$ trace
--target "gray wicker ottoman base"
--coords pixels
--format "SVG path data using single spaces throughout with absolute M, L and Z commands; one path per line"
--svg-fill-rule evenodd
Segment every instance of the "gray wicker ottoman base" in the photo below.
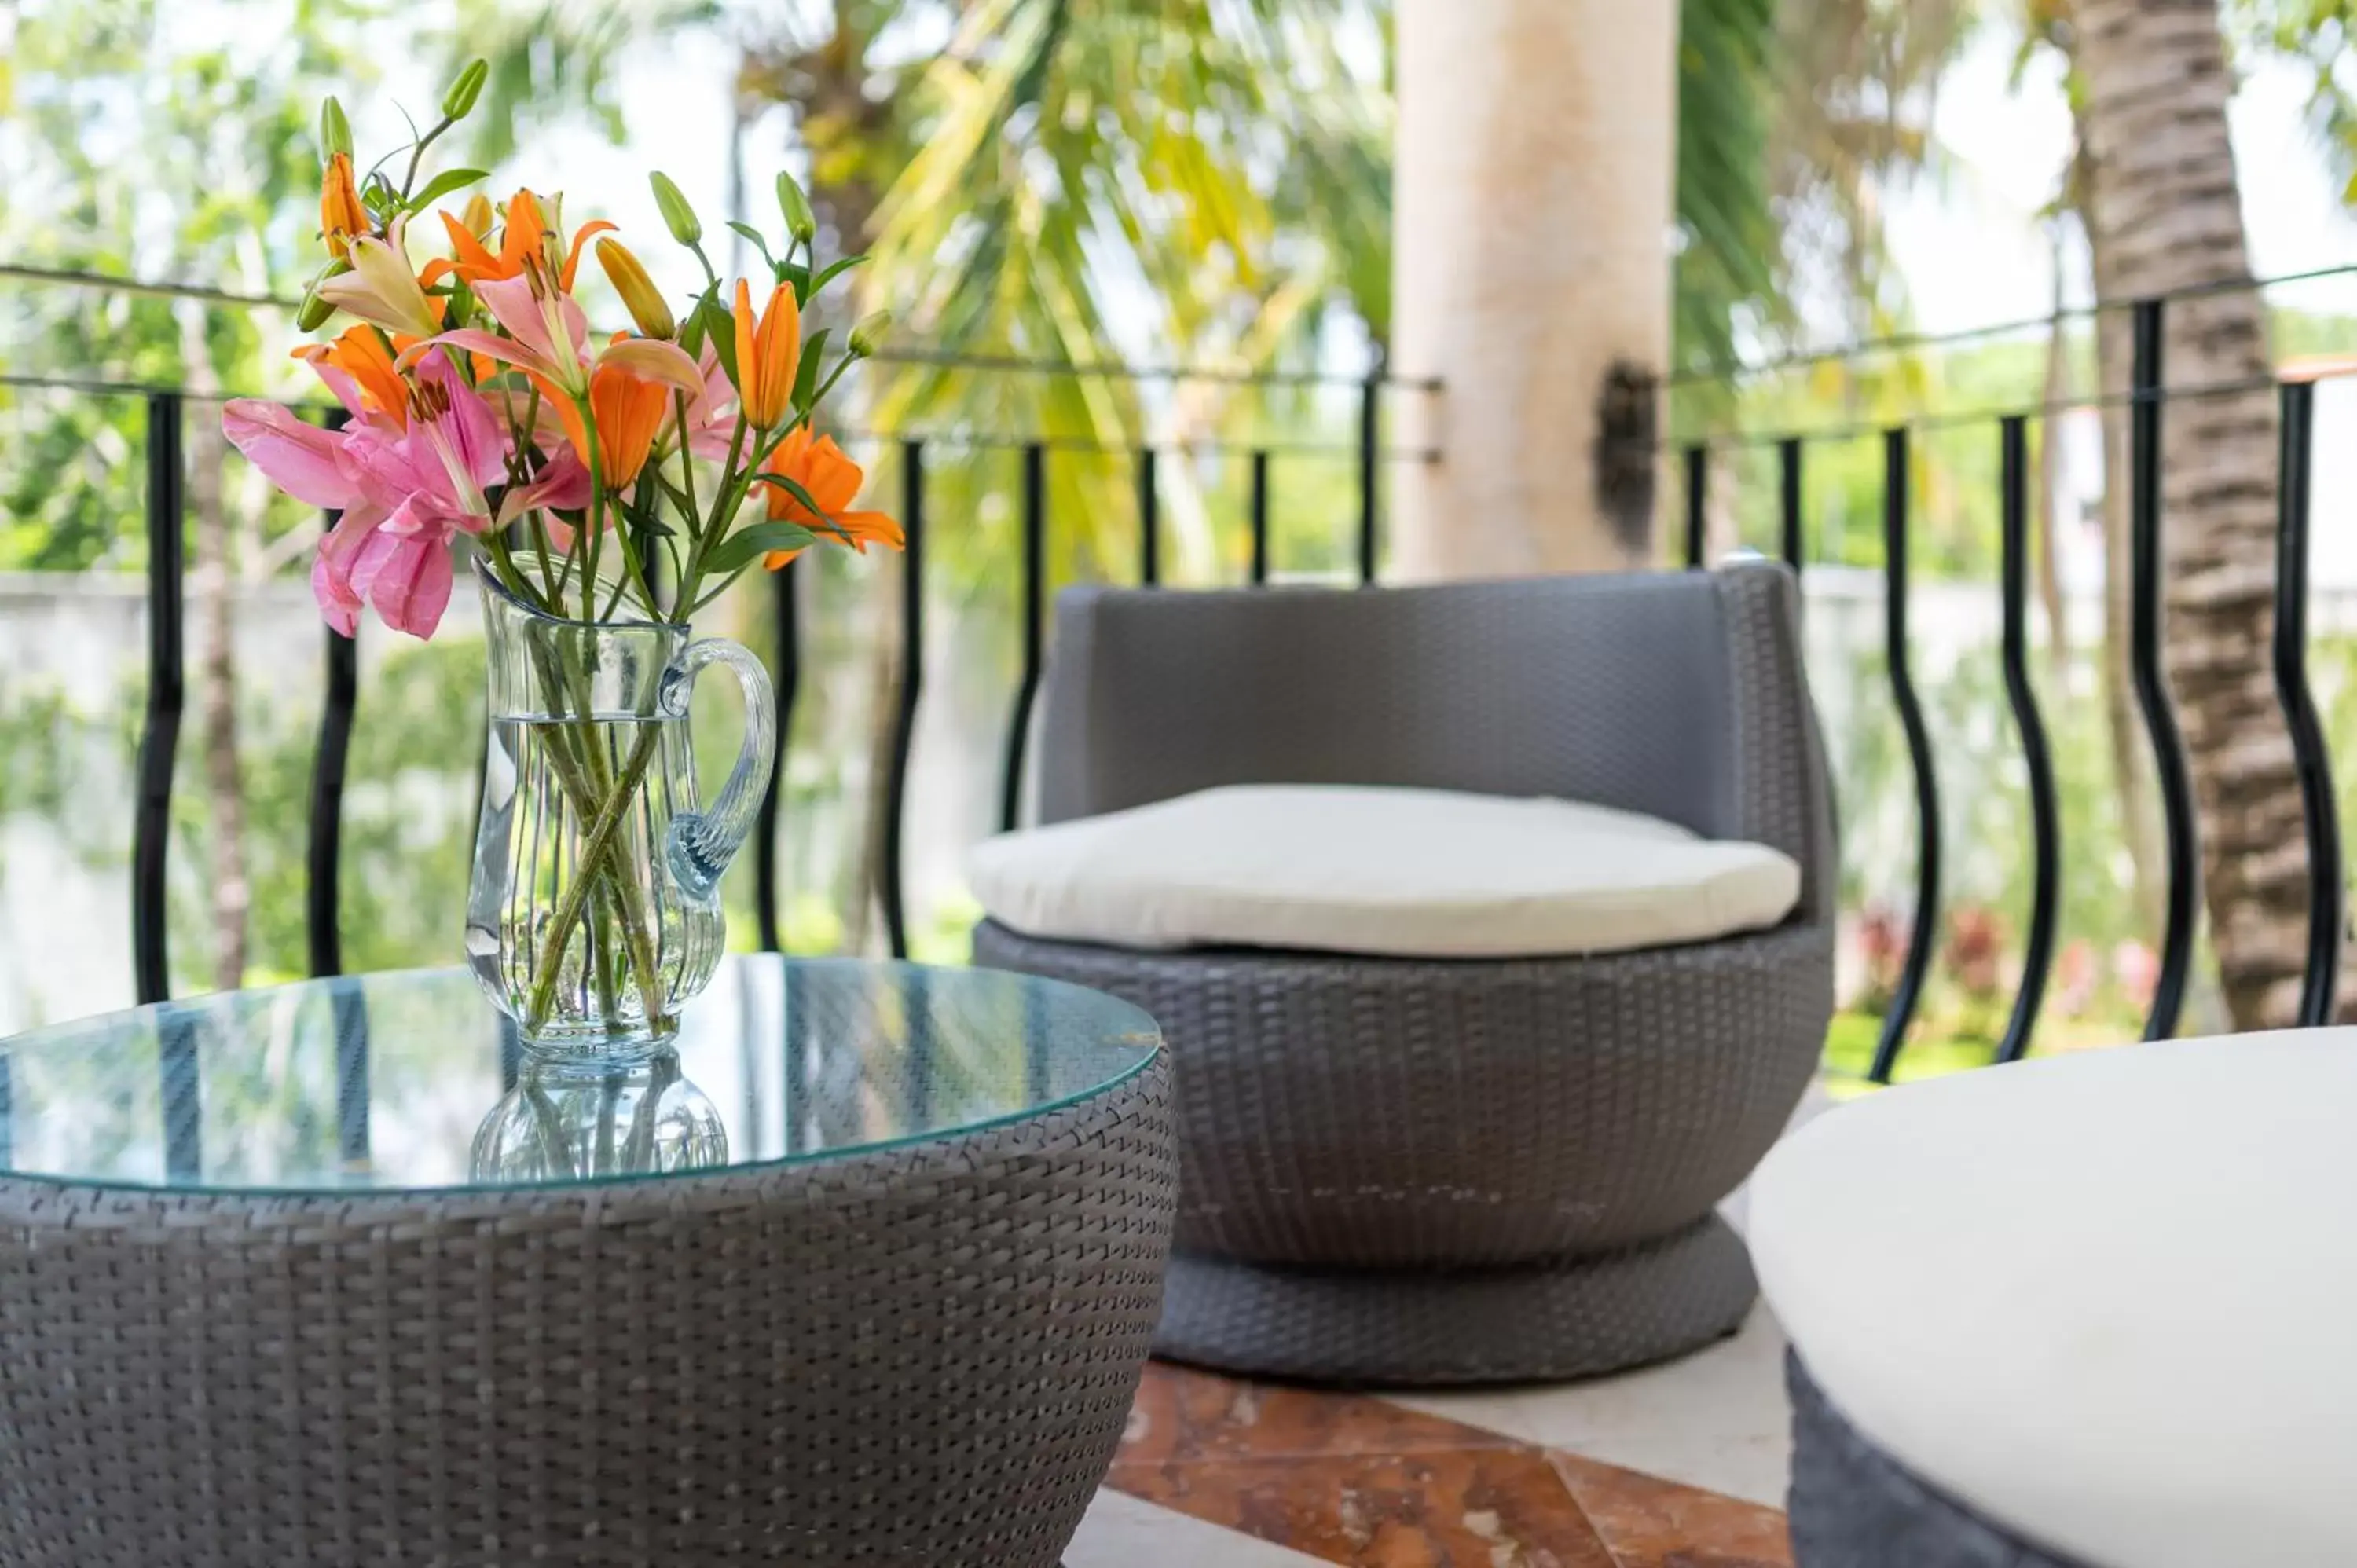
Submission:
M 1436 1272 L 1285 1269 L 1182 1253 L 1171 1261 L 1156 1352 L 1166 1358 L 1237 1372 L 1333 1383 L 1444 1385 L 1549 1380 L 1589 1376 L 1665 1359 L 1736 1330 L 1754 1300 L 1755 1285 L 1741 1240 L 1715 1217 L 1676 1235 L 1612 1253 L 1542 1267 Z
M 1710 944 L 1582 958 L 1437 961 L 1257 950 L 1141 951 L 1030 938 L 986 919 L 974 934 L 976 962 L 1091 986 L 1132 1002 L 1158 1022 L 1178 1072 L 1179 1211 L 1157 1354 L 1240 1374 L 1380 1386 L 1436 1386 L 1596 1375 L 1694 1350 L 1735 1329 L 1756 1294 L 1744 1249 L 1713 1215 L 1782 1129 L 1813 1069 L 1829 1004 L 1830 929 L 1790 926 Z
M 1793 1408 L 1793 1461 L 1788 1509 L 1796 1568 L 2085 1568 L 2083 1563 L 2050 1553 L 1969 1509 L 1908 1468 L 1857 1430 L 1822 1391 L 1797 1356 L 1788 1352 L 1786 1370 Z

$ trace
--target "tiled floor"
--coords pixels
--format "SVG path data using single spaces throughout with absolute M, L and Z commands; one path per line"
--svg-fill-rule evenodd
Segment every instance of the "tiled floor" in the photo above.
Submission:
M 1276 1568 L 1319 1563 L 1405 1568 L 1783 1568 L 1791 1563 L 1781 1507 L 1790 1461 L 1780 1334 L 1763 1307 L 1730 1339 L 1667 1365 L 1577 1384 L 1444 1394 L 1374 1397 L 1252 1384 L 1157 1363 L 1149 1369 L 1108 1482 L 1067 1554 L 1066 1568 Z M 1796 1126 L 1829 1103 L 1814 1092 L 1795 1115 Z M 1745 1208 L 1739 1193 L 1726 1211 L 1740 1229 Z
M 1760 1316 L 1736 1339 L 1671 1366 L 1565 1388 L 1397 1400 L 1254 1384 L 1157 1363 L 1149 1370 L 1104 1491 L 1067 1555 L 1067 1568 L 1270 1568 L 1311 1563 L 1403 1568 L 1775 1568 L 1789 1563 L 1781 1513 L 1762 1502 L 1781 1493 L 1783 1414 L 1774 1328 Z M 1650 1459 L 1651 1475 L 1626 1466 Z

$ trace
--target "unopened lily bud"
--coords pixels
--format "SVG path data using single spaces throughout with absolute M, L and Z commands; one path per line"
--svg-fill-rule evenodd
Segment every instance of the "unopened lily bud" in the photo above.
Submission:
M 879 309 L 869 314 L 855 324 L 849 338 L 849 347 L 852 353 L 861 358 L 871 357 L 880 349 L 893 323 L 893 316 L 889 310 Z
M 703 233 L 700 222 L 692 207 L 669 177 L 658 171 L 651 174 L 650 182 L 662 216 L 673 237 L 683 245 L 694 247 L 699 243 Z
M 306 291 L 296 319 L 297 329 L 306 332 L 317 331 L 334 313 L 336 306 L 319 294 L 319 285 L 329 278 L 351 271 L 350 262 L 338 259 L 315 277 Z
M 609 238 L 600 238 L 596 246 L 598 262 L 642 334 L 651 338 L 669 339 L 677 327 L 673 313 L 639 260 L 624 245 Z
M 336 97 L 329 96 L 324 100 L 320 109 L 319 139 L 323 159 L 330 159 L 339 155 L 349 158 L 352 152 L 351 135 L 345 113 Z
M 790 173 L 780 170 L 776 178 L 777 198 L 790 235 L 795 242 L 808 243 L 816 234 L 816 220 L 806 195 Z
M 463 118 L 473 107 L 487 79 L 489 67 L 486 60 L 479 58 L 471 61 L 464 68 L 447 92 L 441 107 L 445 119 L 455 121 Z
M 494 221 L 494 211 L 489 198 L 479 192 L 470 197 L 462 209 L 460 220 L 462 226 L 479 240 L 487 237 Z
M 349 242 L 353 237 L 371 231 L 371 217 L 356 187 L 352 161 L 349 154 L 340 152 L 330 155 L 323 178 L 321 200 L 321 234 L 329 254 L 340 260 L 348 254 Z

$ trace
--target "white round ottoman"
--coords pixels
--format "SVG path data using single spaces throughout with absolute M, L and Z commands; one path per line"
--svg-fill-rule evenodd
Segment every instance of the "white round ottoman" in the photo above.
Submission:
M 2246 1568 L 2357 1564 L 2357 1030 L 2335 1029 L 2164 1043 L 1987 1069 L 1887 1091 L 1820 1118 L 1771 1153 L 1754 1178 L 1749 1240 L 1763 1291 L 1792 1342 L 1794 1403 L 1793 1544 L 1801 1568 Z

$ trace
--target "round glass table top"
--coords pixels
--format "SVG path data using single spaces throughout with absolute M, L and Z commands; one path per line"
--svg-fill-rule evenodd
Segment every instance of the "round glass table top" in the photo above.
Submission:
M 1141 1070 L 1160 1047 L 1157 1026 L 1137 1008 L 1086 989 L 997 972 L 756 955 L 728 959 L 707 991 L 684 1009 L 677 1048 L 632 1064 L 560 1064 L 528 1054 L 464 969 L 392 972 L 210 995 L 65 1024 L 0 1040 L 0 1170 L 14 1176 L 167 1190 L 303 1193 L 571 1184 L 826 1159 L 996 1125 L 1093 1096 Z

